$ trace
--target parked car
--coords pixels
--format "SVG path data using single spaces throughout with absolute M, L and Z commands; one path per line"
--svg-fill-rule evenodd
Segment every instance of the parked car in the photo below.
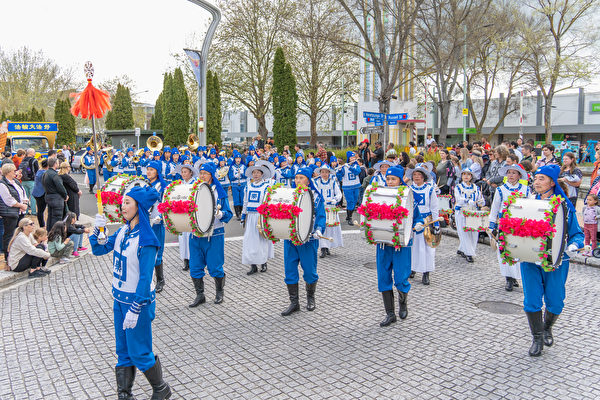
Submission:
M 75 154 L 71 163 L 71 167 L 74 172 L 76 171 L 82 173 L 83 173 L 83 163 L 82 159 L 86 152 L 85 150 L 80 150 L 75 153 Z

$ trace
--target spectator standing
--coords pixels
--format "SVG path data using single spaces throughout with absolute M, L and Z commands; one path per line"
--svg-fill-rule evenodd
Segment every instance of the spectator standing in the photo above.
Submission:
M 35 178 L 34 187 L 32 191 L 32 195 L 36 203 L 37 219 L 40 227 L 45 227 L 44 214 L 45 208 L 46 210 L 45 193 L 44 188 L 42 183 L 42 179 L 44 175 L 48 168 L 48 160 L 44 158 L 41 162 L 41 167 L 36 173 Z
M 379 141 L 375 143 L 375 149 L 372 153 L 371 156 L 371 165 L 375 165 L 377 163 L 381 161 L 383 161 L 384 155 L 384 150 L 380 141 Z
M 528 161 L 534 164 L 534 158 L 532 153 L 533 151 L 533 147 L 529 144 L 524 144 L 521 149 L 522 153 L 522 155 L 521 162 L 526 161 Z
M 66 145 L 63 145 L 62 153 L 65 157 L 65 160 L 70 163 L 71 163 L 71 153 L 67 147 Z
M 15 164 L 15 167 L 18 169 L 21 162 L 25 155 L 25 150 L 21 149 L 19 149 L 16 154 L 16 155 L 12 157 L 13 164 Z
M 491 146 L 487 139 L 488 138 L 482 137 L 481 143 L 484 150 L 491 150 Z
M 433 142 L 435 142 L 431 133 L 428 133 L 425 142 L 425 146 L 426 148 L 430 146 Z
M 305 158 L 305 156 L 304 152 L 301 148 L 299 144 L 297 144 L 294 146 L 295 152 L 295 154 L 301 153 L 303 158 Z
M 504 178 L 499 171 L 502 167 L 506 165 L 506 160 L 508 156 L 508 149 L 504 145 L 500 145 L 495 148 L 494 153 L 494 160 L 490 163 L 490 167 L 487 171 L 485 178 L 488 184 L 498 186 L 502 183 Z
M 12 155 L 10 151 L 9 153 L 8 151 L 4 153 L 4 156 L 1 162 L 1 166 L 5 165 L 6 164 L 13 164 L 14 166 L 14 163 L 12 159 Z
M 82 193 L 78 186 L 76 182 L 70 175 L 71 168 L 69 163 L 65 161 L 60 164 L 60 168 L 58 173 L 62 181 L 63 185 L 67 192 L 68 197 L 67 204 L 68 209 L 74 213 L 78 219 L 80 215 L 80 205 L 79 203 Z
M 16 166 L 12 163 L 3 165 L 1 169 L 3 177 L 0 180 L 0 215 L 3 219 L 4 233 L 2 238 L 4 254 L 7 261 L 9 244 L 12 238 L 18 223 L 23 217 L 27 209 L 27 197 L 24 189 L 15 177 Z
M 61 221 L 64 217 L 65 202 L 68 200 L 68 194 L 57 172 L 58 165 L 58 161 L 55 156 L 54 158 L 48 158 L 48 169 L 43 176 L 42 181 L 45 193 L 45 199 L 48 209 L 47 227 L 53 227 L 56 222 Z
M 465 169 L 469 168 L 472 163 L 472 159 L 471 161 L 470 156 L 469 150 L 465 147 L 460 148 L 460 149 L 461 171 Z
M 328 158 L 327 152 L 323 143 L 321 142 L 320 141 L 317 145 L 318 150 L 317 151 L 316 157 L 321 159 L 322 161 L 327 162 Z
M 21 181 L 23 188 L 24 188 L 29 202 L 28 207 L 29 213 L 32 215 L 36 215 L 37 211 L 36 203 L 32 194 L 35 183 L 35 176 L 39 169 L 38 161 L 35 158 L 35 150 L 32 148 L 28 148 L 26 152 L 25 156 L 18 167 L 21 171 L 22 176 Z
M 439 189 L 441 194 L 445 195 L 450 193 L 450 186 L 452 185 L 455 178 L 454 169 L 451 162 L 449 158 L 449 153 L 444 149 L 439 151 L 441 159 L 436 168 L 437 182 L 437 186 Z
M 536 167 L 538 168 L 542 166 L 553 164 L 560 165 L 558 161 L 554 156 L 555 147 L 551 144 L 546 144 L 542 146 L 542 157 L 536 163 Z
M 360 144 L 358 150 L 359 155 L 358 155 L 363 161 L 365 166 L 370 166 L 371 151 L 370 151 L 369 147 L 369 143 L 368 139 L 364 139 Z
M 581 170 L 577 166 L 576 157 L 574 153 L 570 152 L 566 152 L 563 157 L 563 163 L 559 177 L 558 182 L 566 183 L 568 191 L 566 192 L 567 196 L 573 205 L 576 206 L 579 187 L 581 184 L 583 175 Z
M 40 242 L 33 244 L 31 239 L 31 235 L 35 229 L 35 225 L 33 221 L 27 218 L 23 218 L 19 223 L 9 244 L 10 255 L 8 259 L 8 264 L 11 270 L 15 272 L 20 272 L 28 270 L 30 278 L 47 276 L 50 272 L 42 269 L 50 255 L 45 249 L 43 242 L 45 238 L 45 231 L 39 230 L 34 237 Z

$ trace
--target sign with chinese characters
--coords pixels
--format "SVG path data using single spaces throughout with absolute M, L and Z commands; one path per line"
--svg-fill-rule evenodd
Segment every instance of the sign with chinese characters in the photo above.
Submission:
M 58 132 L 58 122 L 8 122 L 8 132 L 18 133 L 39 132 Z

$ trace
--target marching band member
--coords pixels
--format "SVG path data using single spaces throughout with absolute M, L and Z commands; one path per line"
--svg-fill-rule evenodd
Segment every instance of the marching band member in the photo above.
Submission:
M 156 206 L 162 198 L 164 190 L 167 186 L 162 176 L 161 171 L 162 166 L 160 162 L 156 161 L 152 161 L 148 164 L 147 171 L 147 176 L 151 186 L 155 189 L 159 196 L 151 215 L 152 230 L 158 239 L 160 245 L 158 249 L 155 264 L 155 268 L 157 281 L 156 286 L 156 292 L 159 293 L 162 291 L 165 284 L 162 258 L 164 249 L 165 235 L 165 228 L 164 223 L 158 211 Z
M 295 156 L 295 158 L 294 162 L 291 167 L 293 171 L 294 176 L 300 168 L 302 168 L 306 166 L 303 153 L 299 152 L 297 152 Z
M 351 151 L 346 152 L 347 162 L 337 171 L 337 178 L 342 182 L 342 189 L 346 202 L 347 214 L 346 221 L 349 225 L 353 225 L 352 215 L 356 207 L 361 186 L 359 177 L 361 169 L 356 160 L 356 154 Z
M 527 179 L 527 173 L 521 166 L 517 164 L 502 167 L 499 171 L 500 176 L 505 176 L 508 180 L 496 189 L 491 206 L 489 218 L 489 230 L 496 231 L 498 226 L 497 222 L 502 216 L 505 210 L 503 205 L 510 195 L 516 192 L 520 193 L 525 197 L 530 197 L 530 188 L 518 181 L 521 179 Z M 519 286 L 517 279 L 521 279 L 520 268 L 519 263 L 512 265 L 503 262 L 499 252 L 497 252 L 497 257 L 500 267 L 500 272 L 506 278 L 505 290 L 510 291 Z
M 244 161 L 246 165 L 246 166 L 250 166 L 250 162 L 254 162 L 258 160 L 259 158 L 256 153 L 256 150 L 254 146 L 252 145 L 250 145 L 248 150 L 248 154 L 245 159 Z
M 191 233 L 189 232 L 183 232 L 178 235 L 179 248 L 180 256 L 184 263 L 183 271 L 189 270 L 189 265 L 190 255 L 189 244 Z M 193 184 L 196 180 L 198 176 L 198 170 L 194 166 L 184 163 L 178 167 L 178 171 L 182 178 L 183 183 L 189 184 Z
M 317 255 L 319 243 L 318 239 L 324 235 L 321 233 L 325 231 L 326 220 L 324 204 L 324 200 L 312 183 L 311 179 L 312 173 L 310 168 L 306 167 L 298 170 L 294 179 L 294 187 L 303 185 L 309 188 L 313 193 L 315 214 L 312 237 L 304 244 L 297 246 L 292 243 L 289 239 L 284 240 L 284 262 L 285 282 L 287 286 L 290 301 L 290 305 L 280 314 L 286 316 L 300 310 L 298 281 L 299 283 L 298 263 L 303 268 L 303 278 L 306 284 L 307 302 L 307 311 L 313 311 L 316 306 L 314 297 L 318 279 L 317 268 Z
M 162 176 L 164 180 L 171 172 L 172 165 L 171 164 L 171 157 L 172 153 L 171 148 L 167 146 L 167 147 L 164 148 L 162 156 L 162 167 L 161 176 Z
M 266 165 L 257 165 L 246 168 L 245 175 L 251 179 L 245 187 L 241 220 L 245 229 L 242 250 L 242 264 L 250 265 L 251 269 L 246 274 L 251 275 L 258 271 L 257 263 L 261 265 L 261 272 L 267 272 L 267 260 L 274 257 L 274 247 L 272 242 L 264 238 L 259 232 L 257 226 L 259 215 L 256 209 L 263 203 L 267 188 L 271 186 L 269 179 L 271 173 L 269 169 Z
M 221 156 L 218 157 L 219 161 L 218 174 L 217 174 L 220 185 L 221 185 L 226 193 L 228 193 L 229 187 L 231 186 L 231 182 L 229 178 L 229 168 L 230 168 L 227 164 L 225 157 Z
M 178 148 L 173 148 L 171 156 L 171 160 L 169 164 L 170 168 L 169 174 L 168 174 L 166 179 L 167 183 L 169 183 L 173 181 L 181 179 L 181 175 L 179 175 L 179 170 L 178 168 L 180 164 L 180 154 Z
M 283 184 L 286 187 L 291 187 L 291 179 L 294 177 L 292 168 L 288 164 L 287 158 L 284 156 L 278 156 L 277 160 L 279 164 L 279 168 L 276 171 L 275 178 L 275 182 Z
M 128 148 L 126 154 L 126 155 L 121 162 L 121 166 L 123 170 L 123 173 L 128 175 L 135 176 L 137 173 L 137 167 L 133 160 L 134 156 L 134 153 L 132 148 Z
M 375 164 L 373 167 L 375 171 L 375 174 L 372 179 L 371 184 L 374 182 L 377 182 L 379 186 L 385 186 L 386 182 L 386 173 L 388 168 L 395 165 L 393 162 L 385 160 L 387 161 L 381 161 Z
M 93 149 L 89 146 L 86 148 L 87 152 L 83 158 L 83 162 L 86 166 L 90 167 L 95 165 L 95 161 Z M 96 172 L 95 168 L 91 168 L 86 170 L 88 181 L 89 179 L 89 193 L 93 193 L 93 188 L 96 182 Z
M 320 176 L 313 180 L 313 183 L 316 189 L 323 198 L 325 204 L 325 208 L 335 208 L 336 206 L 342 198 L 342 194 L 338 184 L 332 177 L 335 173 L 331 168 L 326 165 L 322 167 L 314 170 Z M 323 258 L 327 255 L 331 255 L 329 248 L 343 247 L 343 241 L 341 227 L 339 224 L 339 216 L 336 212 L 336 221 L 339 225 L 331 227 L 326 226 L 324 236 L 331 238 L 333 238 L 333 243 L 325 239 L 319 239 L 319 246 L 321 250 L 320 258 Z
M 147 175 L 146 171 L 148 163 L 152 160 L 152 152 L 147 148 L 148 147 L 144 148 L 144 154 L 143 156 L 140 160 L 138 164 L 138 169 L 139 175 L 147 179 Z
M 228 173 L 231 185 L 232 197 L 235 213 L 238 220 L 240 220 L 244 201 L 244 193 L 246 185 L 246 180 L 245 176 L 246 166 L 242 162 L 242 156 L 237 150 L 233 150 L 233 156 L 234 162 L 231 166 Z
M 108 170 L 108 166 L 112 168 L 111 161 L 112 160 L 108 160 L 107 154 L 106 154 L 101 157 L 102 170 L 102 174 L 104 181 L 105 182 L 111 178 L 113 174 L 113 172 Z M 106 156 L 106 162 L 104 161 Z
M 219 304 L 223 302 L 225 281 L 226 274 L 224 273 L 223 266 L 225 261 L 224 256 L 225 235 L 224 224 L 229 222 L 232 217 L 227 194 L 220 184 L 215 175 L 216 171 L 216 167 L 214 163 L 210 162 L 205 162 L 201 167 L 199 172 L 198 179 L 210 185 L 212 189 L 216 204 L 220 206 L 216 215 L 213 227 L 213 234 L 209 237 L 198 237 L 191 234 L 189 242 L 190 252 L 193 256 L 190 260 L 190 273 L 196 292 L 196 298 L 188 307 L 196 307 L 205 302 L 204 285 L 205 268 L 208 268 L 210 276 L 214 278 L 216 291 L 215 304 Z
M 217 155 L 216 149 L 215 148 L 211 148 L 209 152 L 208 162 L 209 161 L 210 161 L 216 165 L 214 166 L 218 166 L 219 165 L 219 161 Z
M 113 173 L 114 175 L 118 175 L 123 173 L 123 169 L 121 166 L 121 161 L 123 157 L 123 153 L 119 149 L 115 154 L 112 159 L 111 164 L 113 167 Z
M 568 208 L 567 227 L 567 251 L 563 255 L 562 263 L 555 271 L 547 272 L 539 265 L 527 262 L 520 263 L 524 295 L 524 310 L 527 316 L 533 339 L 529 352 L 530 356 L 540 356 L 544 346 L 553 346 L 553 339 L 552 328 L 563 309 L 565 296 L 565 288 L 569 267 L 569 257 L 568 252 L 573 252 L 582 247 L 584 243 L 584 236 L 577 220 L 575 208 L 559 185 L 558 180 L 560 172 L 560 165 L 545 165 L 536 170 L 534 180 L 534 188 L 537 194 L 535 199 L 548 199 L 553 195 L 561 196 Z M 545 302 L 546 307 L 543 320 L 541 310 Z
M 433 186 L 429 168 L 426 164 L 417 164 L 411 174 L 413 184 L 409 187 L 413 190 L 414 202 L 418 207 L 421 215 L 423 219 L 431 216 L 433 220 L 439 218 L 439 208 L 435 185 Z M 422 282 L 425 286 L 430 284 L 429 274 L 435 270 L 435 249 L 426 244 L 423 232 L 414 235 L 411 255 L 412 271 L 422 273 Z M 434 234 L 439 234 L 439 222 L 434 222 Z
M 423 234 L 423 219 L 419 210 L 419 206 L 414 202 L 413 217 L 413 227 L 415 230 L 415 234 L 407 246 L 396 249 L 394 246 L 378 243 L 376 249 L 377 275 L 379 292 L 381 292 L 386 313 L 386 316 L 380 323 L 381 328 L 387 326 L 397 321 L 395 313 L 394 296 L 393 288 L 395 286 L 398 292 L 399 308 L 399 314 L 400 319 L 404 319 L 408 316 L 407 305 L 407 296 L 411 286 L 408 279 L 411 274 L 411 247 L 414 243 L 414 237 L 418 234 Z M 406 186 L 403 180 L 404 170 L 401 166 L 393 166 L 386 170 L 386 186 L 395 188 L 401 185 Z
M 485 205 L 485 201 L 479 187 L 473 183 L 474 177 L 474 172 L 468 167 L 462 170 L 461 177 L 462 181 L 454 187 L 455 210 L 456 226 L 459 239 L 459 247 L 456 253 L 465 258 L 469 263 L 473 263 L 478 239 L 479 235 L 479 231 L 471 231 L 467 232 L 463 229 L 466 222 L 466 218 L 462 213 L 463 208 L 471 210 L 475 210 L 477 206 L 481 207 Z
M 152 321 L 154 320 L 156 307 L 152 265 L 154 264 L 160 243 L 150 227 L 148 211 L 158 199 L 157 192 L 148 187 L 135 187 L 125 194 L 121 208 L 122 214 L 126 222 L 116 233 L 110 236 L 105 244 L 98 244 L 98 228 L 106 227 L 106 218 L 101 214 L 96 215 L 96 228 L 93 234 L 89 237 L 93 254 L 99 256 L 113 251 L 113 281 L 112 286 L 114 323 L 117 359 L 115 370 L 119 399 L 133 399 L 132 388 L 135 380 L 136 368 L 143 372 L 153 389 L 152 399 L 168 399 L 171 395 L 171 389 L 162 377 L 162 369 L 159 357 L 154 354 L 152 348 Z

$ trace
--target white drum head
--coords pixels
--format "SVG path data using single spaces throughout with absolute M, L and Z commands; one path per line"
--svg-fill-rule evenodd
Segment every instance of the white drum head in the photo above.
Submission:
M 314 206 L 313 195 L 311 190 L 305 190 L 299 197 L 296 205 L 302 209 L 300 213 L 296 218 L 297 223 L 298 239 L 302 242 L 306 242 L 308 239 L 312 231 L 314 223 Z
M 566 210 L 566 206 L 564 201 L 562 201 L 554 217 L 554 222 L 556 231 L 552 239 L 551 244 L 552 248 L 551 249 L 552 263 L 556 268 L 560 262 L 561 263 L 566 244 L 567 224 L 566 217 L 567 215 Z
M 410 240 L 412 236 L 413 226 L 413 218 L 414 216 L 412 211 L 414 206 L 413 203 L 413 191 L 409 188 L 405 188 L 405 197 L 402 200 L 402 207 L 406 208 L 409 212 L 409 214 L 402 222 L 403 227 L 402 229 L 404 233 L 403 238 L 404 246 L 408 246 Z
M 145 179 L 141 178 L 136 178 L 126 185 L 125 188 L 123 195 L 126 195 L 132 188 L 137 187 L 145 187 L 149 185 L 147 181 Z
M 214 222 L 216 205 L 212 190 L 208 184 L 202 182 L 197 186 L 197 190 L 195 194 L 195 201 L 197 205 L 197 210 L 195 214 L 198 230 L 203 234 L 207 233 L 212 227 Z

